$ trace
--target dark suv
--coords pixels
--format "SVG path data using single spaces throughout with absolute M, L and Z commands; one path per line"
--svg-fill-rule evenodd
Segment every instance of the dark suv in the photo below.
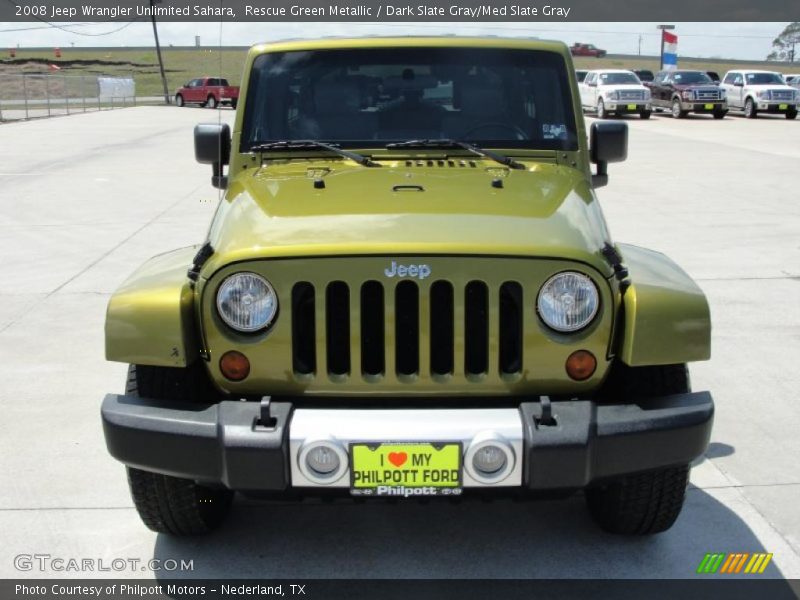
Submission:
M 655 109 L 668 109 L 674 118 L 683 118 L 689 113 L 711 113 L 715 119 L 722 119 L 728 111 L 725 91 L 703 71 L 683 70 L 658 72 L 652 82 L 645 83 L 651 90 L 652 104 Z

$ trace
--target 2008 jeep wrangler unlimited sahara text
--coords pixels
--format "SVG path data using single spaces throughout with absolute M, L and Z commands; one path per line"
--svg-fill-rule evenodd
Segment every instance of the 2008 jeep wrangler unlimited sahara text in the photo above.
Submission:
M 593 518 L 607 531 L 642 535 L 669 529 L 681 510 L 691 462 L 706 450 L 714 405 L 708 392 L 691 392 L 686 363 L 710 358 L 710 317 L 704 293 L 679 267 L 660 253 L 612 242 L 593 188 L 607 183 L 607 164 L 627 157 L 627 125 L 619 122 L 594 122 L 587 137 L 569 48 L 557 42 L 443 37 L 300 41 L 255 46 L 249 53 L 233 134 L 224 123 L 195 127 L 195 157 L 213 166 L 213 184 L 226 189 L 204 244 L 156 256 L 135 272 L 109 300 L 106 328 L 106 358 L 131 364 L 125 395 L 107 394 L 101 414 L 109 453 L 127 466 L 132 496 L 143 522 L 153 530 L 179 535 L 205 532 L 217 525 L 228 510 L 233 492 L 280 498 L 326 495 L 429 497 L 508 494 L 525 497 L 582 490 Z

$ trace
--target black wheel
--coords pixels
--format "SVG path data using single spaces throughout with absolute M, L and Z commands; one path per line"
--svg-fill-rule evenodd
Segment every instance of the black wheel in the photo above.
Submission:
M 236 109 L 237 107 L 238 102 L 237 99 L 233 99 L 230 104 L 233 109 Z
M 757 110 L 753 101 L 752 98 L 747 98 L 745 103 L 744 110 L 744 116 L 747 118 L 757 118 Z
M 181 94 L 177 94 L 175 98 L 175 102 L 176 106 L 181 107 L 183 107 L 185 104 L 183 96 Z
M 665 531 L 671 527 L 679 515 L 683 505 L 689 477 L 689 465 L 676 465 L 646 472 L 633 474 L 610 480 L 594 485 L 587 489 L 585 495 L 590 514 L 600 527 L 611 533 L 633 535 L 646 535 Z M 690 392 L 690 385 L 686 364 L 634 368 L 618 365 L 610 380 L 608 393 L 618 398 L 638 398 Z
M 209 95 L 206 102 L 205 106 L 208 108 L 212 109 L 216 109 L 217 107 L 217 103 L 216 99 L 213 95 Z
M 686 117 L 689 111 L 684 111 L 681 106 L 680 100 L 678 98 L 674 98 L 671 107 L 671 111 L 672 117 L 677 119 Z
M 650 119 L 652 112 L 653 111 L 645 110 L 640 112 L 640 118 L 643 119 Z
M 599 119 L 603 119 L 607 117 L 607 114 L 604 105 L 604 101 L 600 98 L 597 103 L 597 109 L 596 107 L 597 117 Z
M 797 118 L 798 112 L 797 110 L 792 110 L 794 111 L 789 111 L 785 113 L 785 115 L 786 119 L 793 120 Z
M 137 511 L 144 524 L 153 531 L 181 536 L 207 533 L 219 525 L 229 511 L 233 496 L 230 490 L 200 485 L 191 480 L 149 472 L 127 466 L 128 480 L 132 498 Z M 174 368 L 130 365 L 126 389 L 127 394 L 153 398 L 192 401 L 207 399 L 213 393 L 201 364 L 186 368 Z
M 727 112 L 726 110 L 715 110 L 713 113 L 713 118 L 716 119 L 722 119 L 726 116 Z

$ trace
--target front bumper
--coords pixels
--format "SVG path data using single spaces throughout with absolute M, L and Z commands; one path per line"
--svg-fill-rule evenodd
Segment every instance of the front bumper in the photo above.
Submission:
M 727 111 L 728 109 L 727 101 L 710 101 L 706 102 L 698 101 L 689 101 L 683 100 L 681 103 L 681 109 L 687 111 L 695 113 L 711 113 L 719 111 Z
M 542 424 L 543 402 L 522 400 L 516 408 L 408 409 L 321 409 L 296 407 L 290 402 L 271 402 L 272 423 L 265 427 L 260 421 L 260 406 L 258 402 L 226 401 L 210 405 L 193 405 L 112 394 L 106 395 L 101 411 L 107 447 L 112 456 L 129 466 L 244 491 L 282 491 L 291 488 L 348 488 L 349 472 L 337 482 L 323 486 L 304 479 L 297 459 L 304 443 L 326 437 L 344 446 L 353 441 L 459 441 L 467 453 L 469 445 L 488 433 L 501 436 L 514 449 L 515 463 L 508 478 L 497 484 L 483 484 L 464 474 L 464 488 L 520 487 L 532 490 L 562 490 L 582 488 L 598 480 L 656 468 L 689 463 L 706 451 L 714 413 L 713 399 L 707 391 L 646 399 L 636 404 L 606 405 L 587 400 L 556 401 L 551 404 L 554 423 Z
M 606 102 L 606 108 L 608 112 L 615 112 L 619 114 L 632 113 L 638 113 L 652 111 L 652 106 L 650 102 L 634 101 L 630 102 L 620 101 L 612 101 L 610 100 Z
M 777 114 L 781 114 L 789 112 L 796 112 L 798 109 L 798 105 L 793 102 L 785 102 L 765 101 L 759 100 L 756 105 L 758 111 L 763 112 Z

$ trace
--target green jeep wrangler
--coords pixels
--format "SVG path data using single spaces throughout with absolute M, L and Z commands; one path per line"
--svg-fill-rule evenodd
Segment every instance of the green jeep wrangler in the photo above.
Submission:
M 204 244 L 155 256 L 132 275 L 110 299 L 106 325 L 106 358 L 130 364 L 126 392 L 106 395 L 101 414 L 109 453 L 127 466 L 132 497 L 144 524 L 156 531 L 179 535 L 208 532 L 225 517 L 234 492 L 269 498 L 332 496 L 457 499 L 477 495 L 530 497 L 583 491 L 591 515 L 607 532 L 646 534 L 668 530 L 682 509 L 691 462 L 705 451 L 713 422 L 713 400 L 708 392 L 691 392 L 686 363 L 710 358 L 710 321 L 707 301 L 698 286 L 675 264 L 662 254 L 612 241 L 593 189 L 607 183 L 607 163 L 626 159 L 628 126 L 619 122 L 593 123 L 587 135 L 569 49 L 563 43 L 523 40 L 411 37 L 298 41 L 255 46 L 249 53 L 233 132 L 223 123 L 195 127 L 195 157 L 213 167 L 212 184 L 225 190 Z

